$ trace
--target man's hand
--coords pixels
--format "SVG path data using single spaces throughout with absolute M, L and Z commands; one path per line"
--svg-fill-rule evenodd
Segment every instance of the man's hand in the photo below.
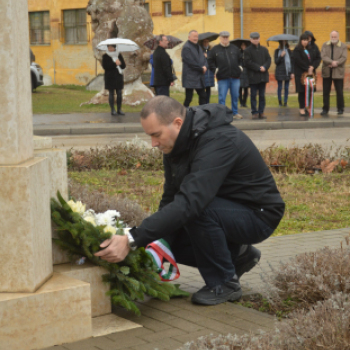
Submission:
M 174 86 L 174 82 L 172 82 L 171 81 L 170 86 Z
M 281 54 L 281 57 L 284 57 L 286 53 L 284 49 Z
M 126 236 L 115 235 L 105 241 L 99 246 L 104 249 L 94 254 L 96 256 L 111 263 L 116 263 L 124 260 L 130 251 L 130 248 L 128 244 L 128 237 Z
M 314 67 L 313 66 L 309 66 L 308 73 L 310 75 L 314 74 L 313 73 Z
M 295 75 L 293 74 L 291 74 L 291 79 L 294 79 Z
M 121 62 L 118 58 L 115 62 L 117 66 L 120 66 L 121 64 Z
M 331 67 L 332 66 L 333 67 L 337 67 L 338 66 L 338 62 L 336 61 L 332 61 Z
M 261 66 L 260 69 L 261 72 L 265 72 L 266 71 L 265 67 Z
M 204 66 L 202 67 L 203 69 L 203 74 L 205 74 L 207 70 L 208 69 Z

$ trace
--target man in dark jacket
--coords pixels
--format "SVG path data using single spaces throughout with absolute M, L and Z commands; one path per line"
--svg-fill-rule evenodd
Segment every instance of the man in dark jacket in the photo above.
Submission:
M 220 104 L 210 104 L 186 109 L 173 99 L 163 96 L 157 96 L 147 103 L 141 113 L 141 123 L 146 133 L 151 136 L 153 147 L 158 147 L 163 153 L 165 176 L 164 191 L 158 211 L 144 220 L 140 226 L 131 230 L 124 236 L 114 236 L 100 245 L 105 249 L 95 254 L 108 261 L 114 262 L 123 261 L 131 248 L 144 247 L 151 242 L 161 238 L 167 240 L 176 259 L 180 263 L 198 268 L 207 286 L 193 294 L 192 301 L 199 304 L 212 305 L 239 299 L 242 293 L 239 282 L 239 277 L 254 267 L 260 259 L 261 252 L 250 245 L 266 240 L 278 225 L 283 215 L 285 206 L 271 173 L 254 144 L 244 133 L 232 125 L 232 111 Z
M 219 104 L 226 105 L 226 97 L 229 89 L 231 96 L 231 103 L 233 115 L 233 119 L 242 119 L 242 116 L 238 112 L 238 103 L 240 83 L 240 75 L 244 68 L 240 65 L 241 57 L 241 53 L 237 46 L 234 45 L 229 42 L 229 32 L 223 30 L 220 34 L 220 44 L 216 45 L 211 51 L 208 58 L 209 70 L 217 70 L 216 76 L 218 84 Z
M 264 113 L 264 109 L 266 104 L 265 95 L 266 83 L 269 82 L 269 75 L 268 70 L 271 64 L 271 58 L 267 49 L 267 48 L 260 45 L 260 36 L 258 32 L 254 32 L 250 34 L 251 44 L 244 52 L 244 60 L 248 73 L 249 82 L 251 90 L 251 111 L 254 119 L 265 119 Z M 259 94 L 259 105 L 258 110 L 256 99 L 257 91 Z
M 169 96 L 170 92 L 169 91 L 169 86 L 174 86 L 173 77 L 172 66 L 172 62 L 170 57 L 166 51 L 169 41 L 165 35 L 161 34 L 159 37 L 158 46 L 154 52 L 153 56 L 154 78 L 154 82 L 153 84 L 155 88 L 157 95 L 162 95 Z
M 189 107 L 193 97 L 193 90 L 195 89 L 199 97 L 199 105 L 206 104 L 205 79 L 204 75 L 207 70 L 207 62 L 202 49 L 198 43 L 198 32 L 194 30 L 190 31 L 188 37 L 188 41 L 184 45 L 181 53 L 183 65 L 182 72 L 182 86 L 185 88 L 186 96 L 184 103 L 184 107 Z

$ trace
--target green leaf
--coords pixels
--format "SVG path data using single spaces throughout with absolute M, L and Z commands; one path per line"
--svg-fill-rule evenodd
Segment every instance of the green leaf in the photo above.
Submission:
M 121 271 L 124 275 L 128 275 L 130 272 L 130 268 L 126 266 L 122 266 L 121 268 L 120 266 L 120 273 Z

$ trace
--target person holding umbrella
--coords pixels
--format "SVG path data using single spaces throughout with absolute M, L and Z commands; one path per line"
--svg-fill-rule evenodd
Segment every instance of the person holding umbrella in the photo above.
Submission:
M 209 68 L 205 74 L 205 83 L 206 99 L 206 103 L 209 104 L 210 102 L 211 91 L 211 87 L 215 86 L 214 76 L 214 72 L 216 72 L 210 69 Z M 208 61 L 208 56 L 211 49 L 211 48 L 209 44 L 209 39 L 205 39 L 201 41 L 201 46 L 205 57 Z
M 107 49 L 106 53 L 102 56 L 102 66 L 105 71 L 105 89 L 109 91 L 109 104 L 111 108 L 111 116 L 122 115 L 126 114 L 121 110 L 122 104 L 122 91 L 124 87 L 123 71 L 126 67 L 126 65 L 122 55 L 117 51 L 117 45 L 107 45 Z M 115 111 L 114 104 L 114 91 L 116 91 L 117 97 L 117 111 Z
M 160 34 L 158 42 L 158 46 L 154 52 L 153 57 L 154 76 L 154 80 L 153 84 L 157 95 L 170 96 L 170 92 L 169 87 L 174 85 L 173 73 L 172 66 L 172 61 L 169 55 L 166 51 L 169 41 L 166 35 Z
M 286 40 L 279 40 L 279 48 L 275 50 L 274 56 L 275 64 L 276 64 L 275 77 L 278 83 L 278 92 L 277 90 L 279 105 L 286 107 L 288 101 L 289 85 L 290 79 L 294 79 L 294 66 L 292 60 L 292 53 Z M 282 105 L 282 94 L 283 82 L 284 84 L 284 102 Z

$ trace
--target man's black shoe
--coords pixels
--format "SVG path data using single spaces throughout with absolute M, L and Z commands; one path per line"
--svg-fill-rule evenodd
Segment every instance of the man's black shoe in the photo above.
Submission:
M 224 302 L 231 301 L 235 301 L 240 299 L 242 295 L 241 287 L 237 276 L 235 275 L 232 280 L 224 284 L 220 285 L 210 288 L 206 286 L 202 288 L 197 292 L 192 295 L 191 301 L 196 304 L 207 305 L 216 305 Z
M 322 116 L 328 116 L 328 111 L 323 110 L 320 114 Z
M 337 114 L 339 115 L 343 115 L 344 111 L 343 110 L 339 110 Z
M 111 113 L 112 116 L 117 116 L 118 115 L 116 111 L 114 110 L 112 110 Z
M 258 249 L 250 245 L 243 245 L 240 250 L 240 254 L 237 258 L 235 262 L 235 267 L 238 278 L 240 278 L 243 274 L 248 272 L 252 269 L 259 263 L 261 256 L 261 251 Z
M 117 114 L 123 116 L 126 114 L 120 110 L 118 110 Z

